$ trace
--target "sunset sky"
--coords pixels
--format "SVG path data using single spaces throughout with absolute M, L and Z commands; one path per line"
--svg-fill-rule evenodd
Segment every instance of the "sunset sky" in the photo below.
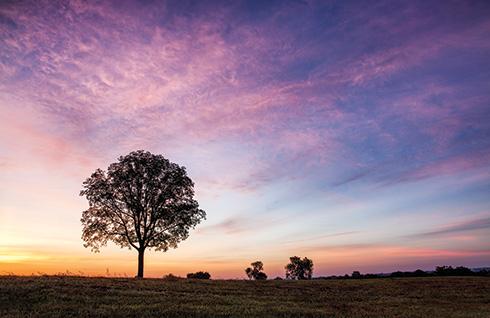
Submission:
M 0 6 L 0 273 L 28 274 L 69 272 L 95 275 L 135 276 L 137 252 L 110 245 L 96 254 L 82 246 L 80 217 L 89 204 L 79 194 L 83 182 L 96 168 L 105 168 L 121 155 L 143 148 L 184 166 L 195 183 L 196 197 L 208 216 L 175 251 L 146 253 L 146 275 L 159 277 L 170 272 L 181 276 L 191 271 L 206 270 L 215 278 L 245 278 L 244 268 L 256 260 L 262 260 L 269 277 L 284 276 L 284 266 L 292 255 L 313 258 L 315 276 L 360 272 L 388 272 L 396 270 L 432 269 L 437 265 L 490 266 L 490 3 L 486 1 L 304 1 L 102 1 L 1 1 Z

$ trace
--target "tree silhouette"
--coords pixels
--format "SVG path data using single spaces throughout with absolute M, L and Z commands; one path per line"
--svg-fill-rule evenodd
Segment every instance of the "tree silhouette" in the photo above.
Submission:
M 313 271 L 313 261 L 306 257 L 303 259 L 294 255 L 293 257 L 290 257 L 290 263 L 285 266 L 286 272 L 286 278 L 289 279 L 299 279 L 297 280 L 311 279 Z
M 200 271 L 198 272 L 192 273 L 188 273 L 187 276 L 188 279 L 210 279 L 211 275 L 207 272 Z
M 144 254 L 146 249 L 154 249 L 158 251 L 166 251 L 170 248 L 176 248 L 178 243 L 188 237 L 189 230 L 197 225 L 206 215 L 204 211 L 200 209 L 197 201 L 193 199 L 194 192 L 192 180 L 187 176 L 185 168 L 171 162 L 160 155 L 155 155 L 141 149 L 120 157 L 116 163 L 112 163 L 105 172 L 98 168 L 83 184 L 83 189 L 79 194 L 86 197 L 89 202 L 89 208 L 83 212 L 81 220 L 83 227 L 82 238 L 85 242 L 84 247 L 90 247 L 95 252 L 99 252 L 99 248 L 106 245 L 109 240 L 121 247 L 135 248 L 138 252 L 138 270 L 137 277 L 143 278 Z
M 360 272 L 358 271 L 353 271 L 352 275 L 351 276 L 352 278 L 357 279 L 362 278 L 362 276 Z
M 249 279 L 261 280 L 265 280 L 267 279 L 267 275 L 263 272 L 263 264 L 260 260 L 255 262 L 251 263 L 251 267 L 246 268 L 245 271 Z

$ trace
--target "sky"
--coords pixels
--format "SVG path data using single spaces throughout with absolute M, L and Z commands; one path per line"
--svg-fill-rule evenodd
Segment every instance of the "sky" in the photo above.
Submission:
M 89 204 L 79 194 L 84 180 L 97 168 L 105 169 L 120 156 L 142 148 L 184 166 L 195 183 L 196 198 L 208 215 L 175 250 L 145 253 L 145 275 L 155 277 L 204 270 L 216 278 L 245 278 L 244 267 L 260 259 L 269 277 L 282 276 L 290 255 L 312 258 L 315 276 L 351 273 L 355 270 L 372 273 L 433 268 L 437 265 L 490 266 L 490 3 L 486 1 L 421 1 L 0 1 L 0 274 L 51 274 L 63 272 L 88 275 L 134 276 L 137 264 L 136 252 L 110 245 L 95 254 L 82 246 L 80 217 Z

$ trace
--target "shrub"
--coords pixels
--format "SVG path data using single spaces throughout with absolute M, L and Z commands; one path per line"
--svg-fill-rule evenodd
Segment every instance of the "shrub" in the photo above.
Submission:
M 192 273 L 188 273 L 187 276 L 188 279 L 210 279 L 211 275 L 207 272 L 200 271 L 198 272 Z
M 352 278 L 357 279 L 361 278 L 361 275 L 359 271 L 353 271 L 352 275 L 351 276 Z
M 184 278 L 171 274 L 173 273 L 170 273 L 168 274 L 164 276 L 163 275 L 163 280 L 168 281 L 176 281 L 181 280 Z

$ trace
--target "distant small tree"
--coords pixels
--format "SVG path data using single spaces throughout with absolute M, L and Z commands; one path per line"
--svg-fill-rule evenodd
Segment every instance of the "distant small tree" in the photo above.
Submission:
M 83 184 L 83 189 L 80 194 L 86 197 L 89 202 L 89 208 L 83 212 L 81 220 L 83 227 L 82 238 L 85 242 L 84 247 L 91 247 L 93 251 L 98 252 L 100 247 L 106 245 L 109 240 L 122 247 L 135 248 L 138 252 L 138 268 L 137 277 L 143 277 L 144 252 L 152 248 L 158 251 L 166 251 L 170 248 L 176 248 L 179 242 L 187 238 L 191 229 L 201 222 L 205 217 L 205 212 L 199 208 L 198 202 L 194 198 L 194 183 L 187 175 L 185 168 L 169 161 L 161 155 L 156 155 L 140 150 L 119 158 L 118 162 L 110 164 L 106 172 L 98 168 Z
M 261 280 L 265 280 L 267 279 L 267 275 L 263 272 L 263 264 L 260 260 L 255 262 L 251 263 L 251 267 L 246 268 L 245 271 L 249 279 Z
M 454 270 L 452 266 L 437 266 L 436 269 L 436 275 L 445 276 L 446 276 L 450 275 L 453 271 Z
M 290 257 L 290 263 L 285 266 L 286 272 L 286 279 L 294 279 L 303 280 L 312 278 L 313 270 L 313 261 L 305 257 L 302 260 L 299 256 Z
M 359 271 L 353 271 L 352 275 L 350 276 L 354 279 L 358 279 L 361 278 L 361 275 Z
M 436 275 L 443 276 L 473 276 L 475 273 L 470 269 L 466 267 L 461 266 L 454 268 L 451 266 L 437 266 L 436 269 Z
M 200 272 L 192 273 L 188 273 L 187 276 L 188 279 L 210 279 L 211 275 L 207 272 L 199 271 Z
M 457 276 L 470 276 L 474 275 L 474 272 L 470 269 L 466 267 L 462 266 L 457 266 L 459 267 L 454 268 L 452 275 Z

